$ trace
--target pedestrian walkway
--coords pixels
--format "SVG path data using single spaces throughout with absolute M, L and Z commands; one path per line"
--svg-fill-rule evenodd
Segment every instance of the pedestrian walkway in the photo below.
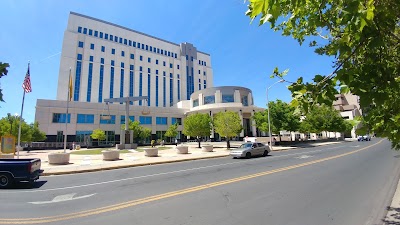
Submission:
M 222 157 L 228 156 L 230 151 L 226 149 L 226 142 L 213 142 L 214 150 L 211 152 L 204 152 L 198 147 L 198 143 L 184 143 L 188 146 L 189 154 L 178 154 L 174 145 L 167 145 L 172 148 L 164 150 L 159 150 L 158 157 L 147 157 L 144 152 L 134 150 L 134 149 L 129 150 L 129 153 L 120 153 L 120 159 L 115 161 L 103 161 L 102 155 L 82 155 L 70 154 L 70 160 L 68 165 L 52 165 L 48 163 L 48 153 L 63 152 L 63 150 L 37 150 L 29 152 L 23 151 L 20 152 L 20 158 L 40 158 L 42 162 L 43 175 L 55 175 L 87 172 L 122 168 L 158 164 L 203 159 Z M 273 151 L 280 151 L 294 149 L 303 146 L 293 147 L 273 146 Z M 306 146 L 309 147 L 333 144 L 341 142 L 336 141 L 332 142 L 314 143 Z M 230 147 L 234 148 L 238 147 L 242 142 L 232 142 Z M 67 150 L 67 152 L 79 151 L 81 150 Z

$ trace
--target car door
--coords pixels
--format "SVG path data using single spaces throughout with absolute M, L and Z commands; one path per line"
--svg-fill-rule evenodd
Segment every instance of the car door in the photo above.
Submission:
M 264 151 L 263 145 L 261 143 L 257 143 L 256 153 L 257 152 L 256 154 L 258 155 L 262 155 Z

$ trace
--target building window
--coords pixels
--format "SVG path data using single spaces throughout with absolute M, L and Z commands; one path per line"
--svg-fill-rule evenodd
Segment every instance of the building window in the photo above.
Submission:
M 148 73 L 151 73 L 151 68 L 148 68 Z
M 232 95 L 226 95 L 222 94 L 222 101 L 223 103 L 227 103 L 234 102 L 234 96 Z
M 170 64 L 170 68 L 173 68 L 173 64 L 171 62 Z
M 204 66 L 206 66 L 206 62 L 204 62 Z
M 146 124 L 151 125 L 152 123 L 152 117 L 150 116 L 140 116 L 139 119 L 140 124 Z
M 92 114 L 77 114 L 77 123 L 80 124 L 94 124 L 94 115 Z
M 100 72 L 99 87 L 99 91 L 98 102 L 100 103 L 102 102 L 103 86 L 104 70 L 104 66 L 105 65 L 100 65 Z M 102 63 L 104 64 L 104 58 L 102 58 Z
M 167 117 L 156 117 L 156 124 L 159 125 L 167 125 Z
M 90 28 L 89 31 L 89 35 L 92 36 L 93 32 Z
M 114 37 L 114 36 L 110 34 L 109 36 L 109 40 L 112 41 L 113 41 Z
M 135 47 L 136 47 L 136 42 L 134 41 L 132 41 L 132 46 Z
M 139 71 L 142 71 L 142 66 L 140 66 L 139 69 Z
M 164 60 L 163 62 L 163 66 L 166 66 L 166 62 Z
M 124 69 L 121 69 L 120 74 L 120 97 L 123 97 L 124 87 Z M 119 104 L 123 104 L 122 102 Z M 122 65 L 121 66 L 124 64 L 122 63 L 121 63 Z
M 164 73 L 163 82 L 163 107 L 166 107 L 166 78 Z
M 132 65 L 130 65 L 130 74 L 129 89 L 129 96 L 131 96 L 132 98 L 134 91 L 134 66 Z M 131 105 L 133 105 L 133 102 L 130 102 Z
M 159 93 L 159 76 L 156 76 L 156 92 L 155 94 L 156 100 L 155 104 L 157 108 L 159 104 L 159 95 L 158 97 Z M 156 70 L 156 74 L 158 74 L 158 70 Z
M 119 44 L 120 42 L 122 45 L 123 40 L 120 36 L 119 40 Z
M 82 33 L 82 27 L 79 26 L 78 29 L 78 33 Z
M 151 63 L 151 59 L 152 58 L 148 57 L 148 63 Z
M 170 106 L 174 105 L 173 104 L 173 80 L 171 77 L 170 82 Z
M 87 34 L 87 28 L 84 28 L 83 30 L 83 34 Z
M 177 80 L 177 87 L 178 85 L 177 90 L 177 94 L 178 100 L 179 102 L 181 98 L 180 93 L 180 80 Z M 178 77 L 179 79 L 179 74 Z
M 106 32 L 104 35 L 104 39 L 108 40 L 108 34 Z
M 147 44 L 145 49 L 148 50 L 148 46 Z
M 101 46 L 101 51 L 104 52 L 105 52 L 105 46 Z
M 140 73 L 139 78 L 139 96 L 142 96 L 143 88 L 143 78 L 142 73 Z M 142 104 L 142 100 L 140 100 L 139 103 L 140 107 Z
M 90 102 L 91 98 L 91 91 L 92 83 L 93 67 L 93 63 L 89 63 L 88 79 L 87 90 L 87 102 Z M 93 56 L 90 56 L 92 60 L 93 60 Z
M 171 124 L 175 125 L 174 124 L 182 125 L 182 119 L 180 118 L 171 118 Z
M 169 50 L 167 55 L 170 56 L 170 52 Z
M 121 68 L 124 68 L 124 62 L 121 62 Z
M 140 55 L 140 61 L 144 60 L 143 59 L 143 56 Z
M 200 100 L 196 99 L 194 100 L 193 101 L 193 107 L 195 107 L 199 106 L 199 101 Z
M 66 115 L 65 113 L 53 113 L 53 115 L 52 122 L 55 123 L 66 123 Z M 71 114 L 68 114 L 68 121 L 67 123 L 70 123 L 70 120 Z
M 97 37 L 98 37 L 98 31 L 94 31 L 94 36 Z
M 113 60 L 111 60 L 111 66 L 115 66 L 115 61 Z
M 161 53 L 163 56 L 163 50 L 161 48 Z
M 158 64 L 158 59 L 156 59 L 156 64 Z
M 139 50 L 141 45 L 138 41 L 137 46 L 138 49 L 139 47 Z
M 204 99 L 204 104 L 211 104 L 215 103 L 215 96 L 213 95 L 209 96 L 205 96 Z
M 114 36 L 114 42 L 118 42 L 118 37 L 116 36 Z
M 101 58 L 100 62 L 101 60 L 101 64 L 104 64 L 104 58 Z
M 114 67 L 111 67 L 110 78 L 110 98 L 113 98 L 114 82 Z
M 152 46 L 150 46 L 150 50 L 152 53 L 153 49 Z
M 193 56 L 191 56 L 191 61 L 193 61 Z
M 102 38 L 103 38 L 103 32 L 99 32 L 99 37 Z
M 180 67 L 181 66 L 177 65 L 177 69 L 180 69 Z
M 78 60 L 76 66 L 76 72 L 74 88 L 74 101 L 79 101 L 80 85 L 80 80 L 81 72 L 82 62 L 79 60 L 82 60 L 82 54 L 78 54 L 77 57 Z
M 241 98 L 241 102 L 243 106 L 248 106 L 248 96 L 246 95 L 247 96 L 242 96 Z
M 120 124 L 125 124 L 125 115 L 121 115 L 120 120 Z M 135 119 L 135 117 L 133 116 L 129 116 L 129 121 L 134 121 Z
M 132 41 L 130 40 L 128 40 L 128 45 L 131 46 L 132 46 Z
M 130 54 L 130 59 L 134 59 L 134 54 Z
M 206 72 L 204 70 L 203 75 L 206 76 Z
M 111 54 L 115 54 L 115 49 L 113 48 L 111 52 Z
M 121 56 L 124 57 L 125 56 L 125 52 L 123 51 L 121 51 Z
M 78 47 L 83 48 L 84 44 L 83 42 L 79 41 L 78 43 Z
M 198 70 L 198 74 L 201 74 L 201 72 L 202 71 Z
M 128 44 L 127 39 L 124 39 L 124 44 L 127 45 Z
M 151 76 L 152 75 L 148 74 L 147 87 L 147 92 L 148 98 L 147 103 L 149 107 L 151 103 L 151 101 L 150 103 L 151 97 Z M 150 67 L 149 70 L 150 72 Z
M 101 115 L 100 118 L 100 124 L 115 124 L 115 120 L 116 116 L 114 115 L 103 115 L 106 117 L 110 116 L 108 117 L 110 118 L 105 119 L 105 118 L 103 119 Z
M 92 43 L 91 42 L 90 49 L 94 50 L 94 44 Z

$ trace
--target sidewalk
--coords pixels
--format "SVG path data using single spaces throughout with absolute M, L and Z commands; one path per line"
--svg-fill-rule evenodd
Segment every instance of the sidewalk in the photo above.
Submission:
M 41 167 L 44 171 L 42 176 L 89 172 L 122 168 L 149 165 L 168 163 L 193 160 L 215 158 L 228 156 L 230 151 L 226 149 L 226 142 L 213 143 L 214 148 L 213 152 L 202 152 L 202 150 L 198 148 L 198 143 L 185 143 L 189 148 L 189 154 L 178 154 L 176 151 L 175 146 L 169 145 L 172 149 L 159 150 L 159 157 L 145 157 L 144 152 L 140 152 L 135 150 L 129 150 L 131 153 L 120 153 L 120 160 L 112 161 L 102 161 L 102 155 L 79 155 L 71 154 L 69 164 L 65 165 L 50 165 L 48 162 L 48 153 L 61 152 L 64 150 L 37 150 L 29 152 L 23 151 L 20 152 L 20 158 L 40 158 L 42 163 Z M 304 147 L 306 146 L 290 147 L 273 146 L 273 151 L 278 151 L 289 150 Z M 307 145 L 307 147 L 312 147 L 340 143 L 338 140 L 334 142 L 315 143 L 313 144 Z M 239 143 L 232 143 L 230 147 L 237 147 Z M 81 150 L 72 150 L 76 152 Z M 67 150 L 67 152 L 71 152 L 71 150 Z

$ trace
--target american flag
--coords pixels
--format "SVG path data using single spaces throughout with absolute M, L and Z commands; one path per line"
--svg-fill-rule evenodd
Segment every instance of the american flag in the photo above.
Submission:
M 22 86 L 25 91 L 25 93 L 33 92 L 32 91 L 30 79 L 30 75 L 29 66 L 28 64 L 28 69 L 23 83 Z

